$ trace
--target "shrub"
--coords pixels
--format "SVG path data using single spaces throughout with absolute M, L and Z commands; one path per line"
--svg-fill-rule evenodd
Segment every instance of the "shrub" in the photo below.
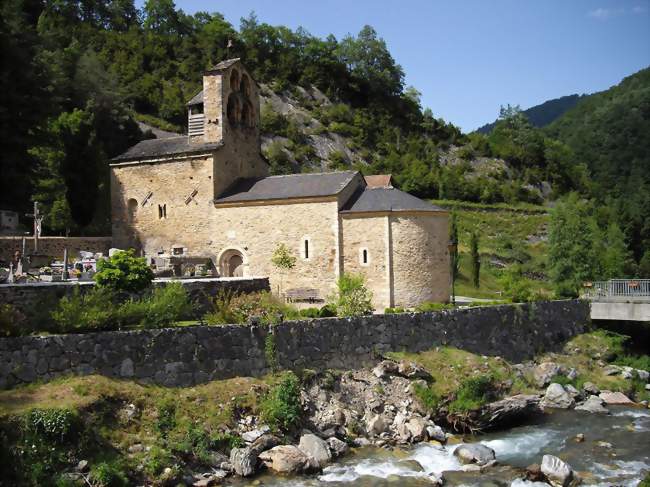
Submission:
M 30 330 L 26 327 L 26 317 L 18 310 L 13 306 L 9 304 L 2 304 L 0 307 L 0 336 L 10 337 L 11 336 L 18 336 L 28 334 Z
M 300 317 L 299 311 L 294 307 L 282 302 L 279 298 L 268 292 L 258 292 L 260 293 L 242 294 L 221 293 L 213 302 L 213 309 L 202 318 L 209 324 L 216 325 L 232 323 L 245 323 L 254 318 L 258 318 L 262 324 L 276 324 L 286 319 L 295 319 Z
M 262 419 L 270 426 L 276 429 L 289 430 L 297 426 L 300 420 L 301 407 L 300 404 L 300 391 L 298 378 L 292 373 L 287 373 L 282 379 L 280 383 L 272 388 L 263 399 L 260 406 Z
M 344 273 L 337 281 L 337 294 L 333 303 L 337 311 L 337 316 L 359 316 L 373 313 L 372 300 L 372 294 L 365 286 L 365 281 L 364 276 Z
M 397 314 L 406 312 L 406 310 L 402 307 L 388 307 L 387 309 L 386 307 L 384 313 L 387 314 Z
M 156 445 L 153 445 L 148 453 L 147 458 L 143 465 L 145 472 L 149 475 L 154 477 L 160 475 L 166 467 L 170 465 L 174 458 L 169 451 Z
M 98 271 L 94 276 L 94 280 L 97 282 L 98 286 L 110 288 L 116 291 L 137 292 L 144 290 L 150 285 L 153 278 L 153 272 L 146 263 L 145 259 L 136 257 L 132 248 L 130 250 L 117 252 L 107 260 L 100 260 L 98 263 Z
M 319 309 L 319 317 L 322 318 L 331 317 L 335 317 L 336 315 L 336 307 L 331 304 L 327 304 Z
M 440 398 L 429 386 L 425 386 L 418 384 L 414 384 L 414 392 L 419 402 L 424 407 L 427 412 L 431 413 L 435 412 L 438 408 L 440 404 Z
M 169 325 L 189 315 L 192 308 L 187 292 L 181 284 L 177 282 L 173 282 L 154 290 L 150 298 L 139 301 L 141 302 L 146 310 L 146 316 L 140 320 L 140 325 L 145 328 L 158 328 Z
M 89 477 L 93 486 L 98 487 L 119 487 L 129 485 L 126 476 L 121 468 L 114 463 L 102 462 L 92 467 Z
M 445 310 L 454 308 L 454 305 L 445 303 L 424 302 L 416 307 L 416 312 L 431 312 Z
M 480 376 L 468 378 L 462 381 L 456 394 L 456 398 L 449 404 L 449 412 L 462 413 L 479 408 L 488 402 L 495 386 L 494 381 L 494 377 L 490 375 L 480 375 Z
M 86 292 L 82 295 L 77 285 L 70 296 L 64 296 L 59 302 L 56 308 L 52 311 L 51 316 L 56 325 L 55 331 L 62 333 L 105 330 L 117 327 L 117 311 L 114 305 L 115 298 L 111 289 L 103 288 L 95 288 Z
M 231 290 L 225 289 L 227 290 L 220 290 L 212 301 L 212 310 L 208 312 L 203 316 L 203 320 L 209 325 L 217 325 L 243 323 L 246 319 L 238 313 L 233 307 L 232 302 L 234 294 Z
M 169 432 L 176 427 L 176 401 L 172 398 L 167 398 L 160 401 L 157 405 L 157 418 L 155 424 L 156 428 L 162 437 L 166 438 Z

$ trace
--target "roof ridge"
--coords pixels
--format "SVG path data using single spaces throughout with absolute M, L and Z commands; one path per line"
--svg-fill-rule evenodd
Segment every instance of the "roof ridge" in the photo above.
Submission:
M 286 174 L 278 175 L 274 175 L 266 176 L 259 179 L 282 178 L 300 176 L 311 176 L 320 175 L 343 174 L 349 174 L 353 175 L 359 172 L 354 170 L 350 170 L 348 171 L 337 171 L 325 172 L 303 173 Z

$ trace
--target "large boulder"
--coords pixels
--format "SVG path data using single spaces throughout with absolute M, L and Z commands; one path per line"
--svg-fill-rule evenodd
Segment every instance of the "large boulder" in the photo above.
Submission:
M 611 405 L 624 405 L 633 404 L 633 401 L 629 399 L 626 395 L 620 392 L 602 391 L 599 396 L 606 404 Z
M 551 383 L 548 387 L 544 396 L 540 404 L 542 408 L 548 408 L 567 409 L 573 406 L 575 402 L 573 398 L 564 388 L 561 384 L 555 383 Z
M 591 395 L 586 401 L 576 406 L 574 410 L 584 411 L 592 413 L 608 414 L 609 410 L 604 406 L 604 400 L 597 396 Z
M 280 441 L 274 436 L 269 434 L 265 434 L 258 438 L 249 446 L 242 448 L 232 448 L 230 456 L 230 463 L 234 472 L 238 475 L 246 477 L 254 474 L 257 469 L 259 454 L 277 445 Z
M 573 479 L 573 473 L 572 469 L 568 464 L 557 457 L 552 455 L 544 455 L 541 464 L 541 472 L 543 473 L 550 484 L 556 487 L 567 487 Z
M 540 402 L 540 396 L 536 395 L 530 395 L 521 394 L 509 397 L 485 405 L 481 410 L 480 415 L 476 421 L 477 428 L 488 429 L 506 424 L 541 413 Z
M 440 426 L 433 424 L 426 427 L 427 434 L 429 439 L 438 441 L 442 443 L 446 442 L 447 438 L 445 433 Z
M 538 365 L 533 371 L 533 376 L 534 380 L 538 387 L 544 387 L 551 383 L 551 380 L 556 376 L 561 374 L 562 370 L 561 366 L 553 362 L 545 362 Z
M 404 360 L 401 360 L 398 365 L 398 374 L 404 377 L 412 379 L 423 379 L 428 380 L 432 378 L 431 374 L 427 370 L 413 362 Z
M 414 415 L 405 424 L 408 431 L 413 442 L 417 442 L 421 441 L 426 440 L 427 434 L 426 427 L 427 429 L 428 424 L 426 420 L 420 416 Z
M 314 466 L 321 468 L 331 462 L 332 456 L 327 442 L 313 434 L 306 434 L 301 436 L 298 447 L 309 457 L 313 460 Z
M 600 389 L 594 384 L 590 382 L 585 382 L 583 385 L 583 390 L 587 393 L 593 395 L 597 395 L 600 393 Z
M 385 419 L 380 415 L 373 415 L 367 420 L 366 425 L 366 429 L 367 433 L 371 436 L 378 436 L 386 430 L 387 425 Z
M 378 364 L 373 368 L 372 372 L 377 378 L 381 378 L 388 377 L 391 375 L 396 375 L 399 369 L 399 365 L 395 362 L 390 360 L 384 360 Z
M 327 438 L 327 443 L 331 452 L 334 457 L 339 457 L 344 455 L 348 452 L 349 448 L 347 444 L 343 441 L 335 437 Z
M 475 464 L 481 466 L 485 465 L 496 460 L 495 453 L 493 449 L 479 443 L 472 443 L 470 444 L 463 444 L 456 448 L 453 453 L 459 460 L 462 464 Z
M 259 459 L 263 462 L 266 467 L 279 473 L 302 473 L 310 471 L 313 467 L 310 457 L 305 454 L 301 449 L 293 445 L 280 445 L 264 452 L 259 455 Z

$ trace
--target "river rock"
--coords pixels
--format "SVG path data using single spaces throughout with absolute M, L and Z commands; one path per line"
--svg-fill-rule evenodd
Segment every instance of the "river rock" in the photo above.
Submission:
M 435 440 L 441 443 L 445 443 L 447 438 L 446 439 L 446 435 L 440 426 L 434 424 L 434 425 L 427 426 L 426 430 L 429 440 Z
M 313 464 L 320 469 L 332 461 L 332 457 L 328 443 L 317 436 L 313 434 L 306 434 L 301 436 L 298 447 L 309 457 L 313 460 Z
M 545 362 L 538 365 L 533 371 L 533 377 L 538 387 L 544 387 L 548 385 L 554 377 L 560 374 L 562 370 L 560 366 L 553 362 Z
M 647 382 L 650 378 L 650 372 L 640 369 L 636 369 L 635 371 L 637 375 L 639 378 L 640 379 Z
M 303 473 L 312 469 L 312 463 L 307 455 L 299 448 L 293 445 L 280 445 L 263 452 L 259 455 L 259 459 L 263 462 L 266 467 L 279 473 Z
M 377 414 L 372 416 L 366 423 L 366 430 L 369 435 L 373 436 L 378 435 L 382 433 L 386 430 L 386 422 L 382 416 Z
M 540 464 L 530 464 L 526 469 L 525 479 L 529 482 L 543 482 L 545 479 L 544 475 L 541 470 Z
M 575 399 L 582 395 L 581 394 L 573 385 L 569 384 L 568 384 L 564 386 L 564 388 L 569 394 L 569 395 Z
M 476 422 L 477 428 L 486 429 L 516 420 L 520 418 L 524 418 L 541 412 L 540 403 L 540 397 L 537 395 L 518 394 L 520 395 L 511 396 L 488 404 L 483 407 Z
M 573 472 L 571 468 L 568 464 L 557 457 L 552 455 L 544 455 L 541 464 L 541 470 L 551 485 L 558 487 L 567 487 L 573 478 Z
M 247 477 L 254 474 L 257 468 L 259 454 L 266 450 L 272 448 L 280 442 L 275 436 L 269 434 L 265 434 L 254 441 L 252 445 L 242 448 L 232 448 L 230 456 L 230 463 L 234 472 L 238 475 Z
M 339 457 L 345 455 L 349 449 L 348 445 L 343 441 L 335 437 L 331 437 L 326 440 L 329 448 L 331 452 L 333 457 Z
M 417 442 L 425 440 L 427 433 L 426 429 L 427 425 L 427 421 L 423 418 L 418 415 L 414 416 L 406 422 L 406 427 L 411 437 L 412 441 Z
M 251 443 L 270 431 L 269 427 L 265 425 L 257 429 L 243 433 L 241 437 L 246 443 Z
M 611 405 L 617 405 L 634 404 L 627 396 L 620 392 L 602 391 L 599 396 L 606 404 Z
M 567 409 L 573 406 L 575 402 L 574 400 L 561 384 L 553 383 L 548 387 L 544 396 L 540 404 L 542 408 L 548 408 Z
M 472 443 L 470 444 L 463 444 L 456 448 L 453 453 L 459 460 L 462 464 L 475 464 L 479 466 L 487 465 L 489 463 L 495 460 L 496 456 L 494 450 L 486 446 L 479 443 Z
M 607 366 L 603 368 L 603 373 L 608 376 L 612 376 L 620 374 L 622 372 L 622 368 L 620 366 L 614 365 L 607 365 Z
M 592 413 L 609 414 L 609 410 L 604 407 L 604 400 L 597 396 L 593 395 L 588 397 L 586 401 L 576 406 L 574 410 L 584 411 Z
M 645 390 L 648 391 L 650 391 L 650 384 L 646 384 L 645 386 Z
M 583 385 L 583 389 L 586 393 L 594 395 L 598 395 L 600 393 L 600 389 L 594 384 L 590 382 L 585 382 Z

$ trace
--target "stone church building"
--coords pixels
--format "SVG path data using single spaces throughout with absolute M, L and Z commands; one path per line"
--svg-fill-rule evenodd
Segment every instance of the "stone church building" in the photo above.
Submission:
M 324 301 L 335 289 L 337 278 L 344 272 L 363 274 L 372 293 L 375 308 L 379 311 L 392 306 L 412 307 L 424 301 L 447 301 L 449 296 L 448 214 L 443 210 L 391 186 L 390 176 L 364 176 L 355 171 L 268 176 L 268 165 L 260 151 L 260 113 L 259 88 L 238 59 L 223 61 L 203 75 L 203 90 L 188 103 L 188 135 L 142 141 L 111 162 L 112 225 L 113 240 L 115 247 L 139 249 L 149 258 L 165 255 L 210 256 L 221 276 L 269 276 L 274 291 L 282 279 L 282 290 L 309 289 Z M 285 244 L 298 260 L 292 270 L 281 273 L 272 265 L 271 258 L 278 244 Z

